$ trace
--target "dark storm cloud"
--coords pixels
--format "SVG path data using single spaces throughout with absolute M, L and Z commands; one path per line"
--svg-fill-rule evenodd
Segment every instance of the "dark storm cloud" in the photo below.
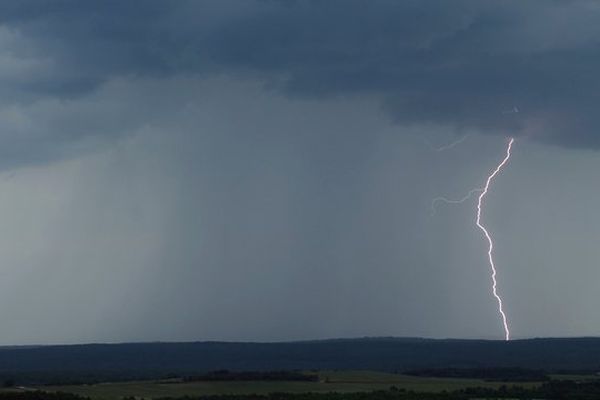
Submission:
M 223 67 L 281 74 L 279 85 L 290 94 L 314 96 L 357 94 L 373 94 L 381 98 L 390 114 L 400 123 L 416 123 L 431 122 L 484 129 L 499 133 L 537 136 L 542 140 L 573 146 L 598 146 L 600 121 L 594 111 L 600 87 L 597 72 L 600 66 L 600 31 L 595 23 L 600 16 L 600 8 L 592 2 L 507 2 L 455 1 L 451 2 L 393 1 L 332 1 L 279 3 L 250 18 L 223 22 L 209 44 L 211 59 Z M 506 113 L 516 105 L 521 113 Z
M 29 105 L 50 99 L 76 101 L 95 92 L 112 79 L 162 79 L 183 75 L 231 75 L 261 80 L 291 96 L 319 98 L 341 96 L 370 96 L 379 100 L 391 117 L 400 124 L 433 123 L 508 135 L 526 135 L 542 141 L 575 147 L 600 147 L 600 115 L 594 111 L 599 100 L 600 40 L 600 7 L 594 1 L 425 1 L 202 1 L 194 2 L 130 1 L 35 1 L 3 2 L 0 6 L 0 34 L 1 56 L 0 81 L 3 87 L 0 104 Z M 65 116 L 59 126 L 48 126 L 37 155 L 30 145 L 4 139 L 3 148 L 17 161 L 26 146 L 30 158 L 51 159 L 56 150 L 47 155 L 42 143 L 54 142 L 53 147 L 92 135 L 116 137 L 126 130 L 148 122 L 142 116 L 169 111 L 147 107 L 143 98 L 133 111 L 123 108 L 125 128 L 102 122 L 114 117 L 98 109 L 89 129 L 78 120 L 71 126 Z M 507 113 L 516 105 L 520 113 Z

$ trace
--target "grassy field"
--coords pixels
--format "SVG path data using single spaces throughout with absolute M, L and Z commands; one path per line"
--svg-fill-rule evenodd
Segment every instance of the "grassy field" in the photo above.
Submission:
M 245 382 L 241 381 L 172 383 L 152 381 L 116 383 L 106 383 L 91 385 L 56 386 L 39 388 L 45 390 L 69 392 L 89 397 L 95 400 L 108 400 L 119 399 L 126 396 L 144 397 L 148 399 L 162 397 L 175 397 L 189 395 L 247 394 L 265 394 L 275 392 L 289 392 L 293 393 L 312 392 L 362 392 L 388 389 L 392 386 L 409 390 L 428 392 L 438 392 L 444 390 L 453 390 L 476 386 L 495 388 L 506 383 L 490 382 L 473 379 L 427 378 L 379 372 L 365 371 L 323 371 L 319 373 L 320 382 L 295 382 L 255 381 Z M 536 385 L 534 382 L 525 385 Z
M 596 380 L 600 379 L 600 375 L 580 375 L 568 374 L 570 375 L 564 374 L 552 374 L 551 373 L 550 378 L 554 380 L 567 380 L 583 382 L 588 381 Z

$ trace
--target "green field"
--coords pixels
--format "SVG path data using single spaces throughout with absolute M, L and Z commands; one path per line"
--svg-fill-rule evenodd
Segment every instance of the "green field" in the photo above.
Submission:
M 119 399 L 126 396 L 144 397 L 148 399 L 162 397 L 175 397 L 189 395 L 250 394 L 266 394 L 274 392 L 300 393 L 305 392 L 364 392 L 376 390 L 386 390 L 393 386 L 410 390 L 425 392 L 437 392 L 445 390 L 449 391 L 471 387 L 483 387 L 496 388 L 508 383 L 492 382 L 472 379 L 436 378 L 427 378 L 388 373 L 367 371 L 323 371 L 319 373 L 320 382 L 310 382 L 245 381 L 193 382 L 186 383 L 178 382 L 143 381 L 139 382 L 107 383 L 88 385 L 77 385 L 42 387 L 38 389 L 47 390 L 69 392 L 100 400 L 106 400 Z M 535 383 L 521 384 L 521 386 L 535 386 Z

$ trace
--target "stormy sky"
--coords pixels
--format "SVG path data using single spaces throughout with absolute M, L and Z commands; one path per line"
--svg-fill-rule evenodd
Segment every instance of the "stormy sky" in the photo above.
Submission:
M 286 340 L 365 336 L 400 336 L 504 338 L 492 294 L 485 240 L 475 226 L 475 200 L 459 205 L 440 204 L 432 217 L 431 200 L 439 196 L 459 198 L 480 185 L 502 158 L 508 137 L 516 137 L 512 161 L 495 181 L 485 204 L 484 221 L 495 237 L 499 287 L 515 338 L 543 336 L 592 336 L 600 334 L 600 315 L 597 311 L 600 249 L 599 177 L 600 165 L 600 6 L 597 1 L 367 0 L 42 1 L 0 2 L 0 267 L 0 344 L 62 343 L 170 340 Z

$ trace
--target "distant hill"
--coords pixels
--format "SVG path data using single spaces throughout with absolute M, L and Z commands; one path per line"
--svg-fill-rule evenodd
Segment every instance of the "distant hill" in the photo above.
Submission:
M 115 378 L 124 376 L 141 378 L 200 373 L 222 369 L 246 371 L 258 370 L 333 369 L 362 369 L 392 371 L 401 371 L 430 368 L 518 367 L 554 371 L 600 371 L 600 338 L 536 339 L 510 341 L 405 339 L 399 338 L 366 338 L 275 343 L 208 342 L 168 343 L 98 344 L 0 348 L 0 379 L 25 376 L 44 381 L 54 376 L 60 381 L 65 375 L 74 380 L 92 377 Z

